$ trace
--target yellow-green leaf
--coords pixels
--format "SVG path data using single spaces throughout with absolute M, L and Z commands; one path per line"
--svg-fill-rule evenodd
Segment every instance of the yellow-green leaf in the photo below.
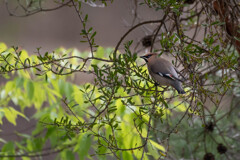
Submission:
M 8 121 L 14 125 L 16 125 L 16 120 L 18 115 L 28 120 L 28 119 L 25 115 L 20 112 L 16 110 L 12 107 L 5 107 L 1 109 L 0 110 L 1 111 L 3 111 L 5 116 Z
M 6 44 L 4 43 L 0 43 L 0 53 L 6 50 L 7 48 Z
M 181 112 L 185 112 L 187 108 L 185 104 L 185 103 L 179 101 L 175 101 L 173 102 L 174 106 L 174 108 L 175 106 L 177 110 Z
M 34 96 L 34 85 L 32 81 L 28 81 L 27 83 L 27 87 L 26 90 L 27 88 L 27 93 L 30 100 L 32 100 Z
M 164 147 L 161 145 L 152 140 L 149 139 L 149 142 L 155 147 L 160 150 L 164 152 L 166 151 Z

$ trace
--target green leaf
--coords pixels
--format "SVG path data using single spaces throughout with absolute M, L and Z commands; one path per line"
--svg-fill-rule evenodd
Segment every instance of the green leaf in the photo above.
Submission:
M 101 47 L 97 47 L 99 48 L 97 49 L 95 57 L 99 58 L 103 58 L 104 56 L 104 52 L 105 52 L 103 47 L 99 46 Z M 94 59 L 93 59 L 91 64 L 94 65 L 99 63 L 101 61 Z
M 88 14 L 86 14 L 84 20 L 86 23 L 88 19 Z
M 3 140 L 5 139 L 0 138 L 0 142 L 5 143 L 7 143 L 7 141 Z
M 73 152 L 69 150 L 66 150 L 65 155 L 66 153 L 66 158 L 64 159 L 69 160 L 75 160 L 75 156 Z
M 33 143 L 34 141 L 34 150 L 42 150 L 43 146 L 44 146 L 45 142 L 43 138 L 39 137 L 40 138 L 34 138 Z
M 209 25 L 224 25 L 225 23 L 226 22 L 221 22 L 217 20 L 217 21 L 214 22 Z
M 78 87 L 74 86 L 73 89 L 73 96 L 76 102 L 80 105 L 82 105 L 84 102 L 83 98 L 83 94 L 79 89 Z
M 108 145 L 107 144 L 101 137 L 99 140 L 99 141 L 101 144 L 105 145 L 103 146 L 101 145 L 102 146 L 98 146 L 97 151 L 98 155 L 99 153 L 98 158 L 100 160 L 106 160 L 106 154 L 105 153 L 107 152 L 107 148 L 105 147 L 104 146 Z
M 234 78 L 229 79 L 226 83 L 229 85 L 233 80 L 234 82 Z
M 78 150 L 80 160 L 84 160 L 84 158 L 87 154 L 88 156 L 88 152 L 91 146 L 91 139 L 89 135 L 87 134 L 82 135 L 80 138 L 79 136 L 78 143 L 78 147 L 73 150 Z
M 26 58 L 24 62 L 24 66 L 28 66 L 29 65 L 29 67 L 31 63 L 29 58 Z M 27 64 L 28 62 L 28 65 Z
M 238 37 L 234 36 L 234 40 L 235 39 L 238 41 L 240 41 L 240 37 Z
M 185 112 L 187 110 L 187 106 L 185 105 L 186 104 L 180 101 L 177 100 L 173 102 L 174 106 L 174 108 L 175 106 L 177 110 L 181 112 Z
M 16 87 L 19 88 L 23 86 L 24 82 L 24 78 L 20 77 L 19 76 L 16 80 Z
M 88 31 L 88 33 L 91 33 L 93 29 L 91 26 Z
M 4 43 L 0 43 L 0 53 L 6 50 L 7 50 L 7 45 Z
M 166 152 L 165 148 L 161 145 L 157 143 L 150 139 L 149 138 L 149 142 L 155 147 L 160 150 L 164 152 Z
M 25 115 L 20 112 L 16 110 L 12 107 L 3 107 L 5 108 L 0 108 L 0 111 L 3 111 L 5 116 L 8 121 L 14 125 L 16 125 L 16 120 L 18 115 L 26 119 L 27 121 L 28 119 Z
M 59 72 L 58 74 L 62 74 L 62 73 L 64 69 L 64 67 L 62 67 Z
M 162 97 L 160 97 L 160 101 L 163 103 L 166 108 L 169 108 L 168 105 Z
M 3 152 L 0 154 L 5 153 L 6 155 L 10 154 L 8 155 L 14 155 L 15 153 L 15 147 L 13 142 L 9 142 L 5 144 L 4 143 L 4 147 L 3 145 L 1 152 Z M 12 157 L 8 157 L 7 160 L 13 160 L 16 158 Z
M 158 159 L 159 157 L 158 149 L 155 147 L 149 142 L 148 144 L 147 142 L 148 152 L 149 154 L 155 158 L 153 159 Z
M 68 99 L 71 99 L 73 92 L 73 86 L 69 83 L 65 83 L 65 87 L 64 91 L 65 89 L 65 94 Z
M 94 38 L 97 32 L 96 31 L 91 35 L 90 40 L 92 40 Z
M 124 160 L 133 160 L 133 153 L 132 155 L 131 151 L 126 151 L 122 153 L 123 157 Z
M 30 100 L 32 100 L 34 96 L 34 85 L 32 81 L 30 79 L 27 83 L 27 94 Z

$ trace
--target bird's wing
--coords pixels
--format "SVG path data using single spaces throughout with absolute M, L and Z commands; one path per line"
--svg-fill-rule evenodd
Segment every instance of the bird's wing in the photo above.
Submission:
M 160 64 L 159 61 L 155 61 L 150 67 L 150 68 L 153 73 L 163 77 L 166 78 L 173 80 L 177 80 L 182 82 L 182 80 L 178 78 L 178 76 L 174 66 L 171 63 L 164 59 L 162 59 Z M 169 67 L 164 67 L 164 66 L 168 66 Z
M 182 80 L 176 77 L 171 74 L 165 74 L 160 72 L 158 72 L 154 74 L 157 74 L 162 77 L 170 79 L 175 81 L 176 80 L 181 81 L 179 82 L 184 82 Z

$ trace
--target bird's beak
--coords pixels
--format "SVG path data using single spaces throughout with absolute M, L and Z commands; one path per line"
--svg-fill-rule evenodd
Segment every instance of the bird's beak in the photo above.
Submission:
M 144 59 L 147 63 L 148 62 L 147 58 L 144 56 L 140 56 L 140 58 Z

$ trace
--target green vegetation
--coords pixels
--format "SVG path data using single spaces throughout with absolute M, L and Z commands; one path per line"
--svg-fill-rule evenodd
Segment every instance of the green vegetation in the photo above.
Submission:
M 193 11 L 188 4 L 174 0 L 161 1 L 149 0 L 138 4 L 147 7 L 151 8 L 157 12 L 162 11 L 162 19 L 142 22 L 135 25 L 122 37 L 115 48 L 104 48 L 97 45 L 94 39 L 97 35 L 93 28 L 87 29 L 86 24 L 89 17 L 80 12 L 82 1 L 63 1 L 63 6 L 70 5 L 75 9 L 83 25 L 82 35 L 85 40 L 81 43 L 88 43 L 90 47 L 89 52 L 80 52 L 75 49 L 68 49 L 60 48 L 51 53 L 41 53 L 41 48 L 37 49 L 36 55 L 30 55 L 24 50 L 14 47 L 7 47 L 4 43 L 0 43 L 0 76 L 8 82 L 0 84 L 0 125 L 4 118 L 13 125 L 21 125 L 16 121 L 20 116 L 28 121 L 35 120 L 36 124 L 30 134 L 14 132 L 21 138 L 17 141 L 7 141 L 0 138 L 1 147 L 0 158 L 5 159 L 13 159 L 20 157 L 25 160 L 35 157 L 42 157 L 56 153 L 56 159 L 122 159 L 126 160 L 137 159 L 212 159 L 236 159 L 240 148 L 239 133 L 240 123 L 239 118 L 239 69 L 238 34 L 228 36 L 223 26 L 228 23 L 220 20 L 211 21 L 207 15 L 208 9 L 203 12 L 202 6 Z M 147 39 L 150 49 L 172 57 L 172 63 L 179 68 L 184 68 L 179 72 L 188 79 L 184 82 L 185 95 L 178 95 L 176 91 L 170 87 L 156 86 L 154 82 L 149 76 L 146 66 L 139 57 L 141 53 L 133 51 L 134 45 L 133 41 L 124 41 L 125 37 L 137 27 L 148 24 L 156 24 L 156 29 Z M 206 30 L 202 41 L 195 36 L 190 38 L 185 32 L 190 30 L 189 25 L 196 29 L 196 34 L 201 30 Z M 73 79 L 90 75 L 89 83 L 75 84 Z M 34 107 L 35 111 L 34 115 L 28 116 L 24 114 L 24 110 L 29 107 Z M 36 10 L 37 4 L 33 10 L 25 13 L 30 15 L 41 11 Z M 175 23 L 170 30 L 166 28 L 168 21 Z M 124 50 L 117 49 L 123 42 Z M 165 28 L 165 32 L 159 33 L 161 27 Z M 204 20 L 205 23 L 198 24 L 199 19 Z M 229 98 L 228 103 L 222 102 Z M 184 11 L 187 15 L 182 16 Z M 221 33 L 217 31 L 225 31 Z

